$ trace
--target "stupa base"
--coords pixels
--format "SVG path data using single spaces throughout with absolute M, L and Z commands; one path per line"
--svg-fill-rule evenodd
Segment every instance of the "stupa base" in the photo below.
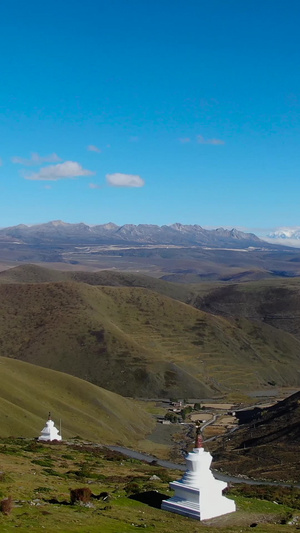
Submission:
M 170 484 L 171 488 L 175 489 L 175 495 L 168 500 L 163 500 L 161 507 L 161 509 L 199 520 L 203 520 L 212 518 L 233 512 L 236 510 L 235 502 L 222 495 L 216 495 L 215 491 L 211 491 L 207 490 L 203 491 L 199 488 L 187 486 L 179 482 L 174 482 Z
M 196 519 L 201 520 L 200 508 L 199 504 L 196 504 L 192 502 L 188 502 L 187 500 L 183 500 L 179 498 L 174 497 L 169 500 L 163 500 L 161 507 L 162 510 L 164 510 L 175 513 L 192 518 Z
M 56 441 L 62 441 L 62 437 L 61 436 L 57 436 L 53 438 L 47 437 L 39 437 L 38 440 L 39 442 L 43 441 L 41 442 L 51 442 L 55 440 Z

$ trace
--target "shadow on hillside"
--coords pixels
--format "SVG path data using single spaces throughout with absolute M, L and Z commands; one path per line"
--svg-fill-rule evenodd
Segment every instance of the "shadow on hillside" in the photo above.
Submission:
M 163 500 L 171 498 L 170 497 L 170 496 L 160 493 L 156 491 L 146 491 L 144 492 L 135 494 L 130 496 L 129 498 L 146 504 L 152 507 L 159 509 L 161 508 L 161 504 Z
M 60 505 L 64 505 L 68 506 L 72 505 L 70 501 L 60 501 L 55 498 L 47 499 L 43 498 L 43 501 L 50 504 Z

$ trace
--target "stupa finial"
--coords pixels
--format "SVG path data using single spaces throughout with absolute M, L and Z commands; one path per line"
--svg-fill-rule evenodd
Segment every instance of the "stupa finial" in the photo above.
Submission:
M 51 413 L 49 410 L 48 419 L 49 420 L 51 420 Z
M 195 444 L 195 448 L 203 448 L 203 440 L 201 432 L 201 425 L 199 421 L 197 421 L 196 424 L 196 431 Z

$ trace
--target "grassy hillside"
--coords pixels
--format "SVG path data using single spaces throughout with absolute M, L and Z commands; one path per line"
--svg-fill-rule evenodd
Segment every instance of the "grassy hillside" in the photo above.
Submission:
M 12 357 L 75 375 L 105 388 L 130 396 L 151 397 L 174 396 L 207 397 L 215 393 L 260 388 L 269 384 L 300 386 L 299 365 L 299 341 L 290 335 L 264 324 L 255 324 L 244 319 L 236 323 L 223 317 L 213 316 L 190 306 L 146 289 L 135 287 L 111 287 L 93 286 L 77 282 L 59 282 L 61 283 L 0 284 L 0 332 L 1 336 L 0 355 Z
M 65 533 L 132 533 L 141 530 L 158 533 L 220 533 L 238 533 L 249 530 L 250 525 L 255 525 L 260 533 L 296 532 L 299 521 L 299 491 L 294 490 L 291 496 L 279 488 L 262 493 L 261 486 L 258 497 L 248 493 L 244 496 L 238 485 L 234 490 L 234 496 L 237 506 L 237 512 L 201 522 L 159 509 L 161 500 L 170 496 L 169 481 L 180 478 L 183 472 L 171 471 L 127 458 L 99 447 L 87 446 L 44 445 L 22 440 L 0 440 L 1 475 L 0 492 L 1 499 L 11 494 L 14 504 L 11 514 L 6 516 L 0 513 L 0 530 L 7 533 L 17 531 L 38 533 L 42 531 L 46 533 L 60 532 Z M 88 487 L 94 495 L 106 494 L 107 500 L 92 498 L 88 505 L 70 504 L 70 488 L 74 489 Z M 294 525 L 286 525 L 294 517 Z
M 67 281 L 69 272 L 62 271 L 48 268 L 41 267 L 33 264 L 26 264 L 4 270 L 0 272 L 0 283 L 39 283 L 61 281 Z
M 113 286 L 126 287 L 143 287 L 173 298 L 183 301 L 185 301 L 191 296 L 189 288 L 179 284 L 168 282 L 138 273 L 128 273 L 109 270 L 101 270 L 97 272 L 79 271 L 78 272 L 57 270 L 46 268 L 31 264 L 22 265 L 0 272 L 0 284 L 7 283 L 40 283 L 66 281 L 73 281 L 85 283 L 91 285 Z
M 222 445 L 215 456 L 217 468 L 221 466 L 233 473 L 238 473 L 260 479 L 270 479 L 300 482 L 300 458 L 299 454 L 300 434 L 300 391 L 275 405 L 256 412 L 256 416 L 248 423 L 243 425 L 223 441 Z
M 6 283 L 41 283 L 65 281 L 72 281 L 84 283 L 95 286 L 142 287 L 161 294 L 189 304 L 206 312 L 228 318 L 232 317 L 237 318 L 242 317 L 248 320 L 266 323 L 278 329 L 282 329 L 300 338 L 300 278 L 271 279 L 251 281 L 251 271 L 241 277 L 237 276 L 238 283 L 215 281 L 204 281 L 187 285 L 165 281 L 138 273 L 128 273 L 106 270 L 96 272 L 78 271 L 80 272 L 64 271 L 44 268 L 36 265 L 22 265 L 5 271 L 0 272 L 0 285 Z M 194 273 L 185 275 L 192 277 L 197 281 L 197 277 Z
M 58 428 L 60 419 L 62 423 L 62 433 L 64 439 L 77 436 L 96 442 L 107 443 L 126 442 L 133 445 L 152 429 L 153 421 L 151 416 L 146 413 L 135 403 L 116 394 L 69 375 L 8 358 L 0 357 L 0 402 L 1 422 L 0 437 L 7 437 L 12 435 L 32 438 L 38 436 L 45 425 L 49 410 Z

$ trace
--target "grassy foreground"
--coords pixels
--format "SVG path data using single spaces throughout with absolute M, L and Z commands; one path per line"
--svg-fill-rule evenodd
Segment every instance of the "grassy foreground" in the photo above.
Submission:
M 262 499 L 261 493 L 256 497 L 236 487 L 233 494 L 238 507 L 237 512 L 207 521 L 200 522 L 164 511 L 132 498 L 141 499 L 141 494 L 152 490 L 156 496 L 164 495 L 169 496 L 168 482 L 181 476 L 178 472 L 165 470 L 159 467 L 126 458 L 103 448 L 78 443 L 71 445 L 43 445 L 32 440 L 12 439 L 0 440 L 0 462 L 2 471 L 0 477 L 0 493 L 1 499 L 11 494 L 15 504 L 8 517 L 0 513 L 0 532 L 25 531 L 37 532 L 92 533 L 132 533 L 141 529 L 157 533 L 194 533 L 235 532 L 248 531 L 250 526 L 256 524 L 255 532 L 295 532 L 298 526 L 289 524 L 300 511 L 297 510 L 298 498 L 291 499 L 285 498 L 281 503 L 273 503 L 274 496 L 270 493 L 268 497 L 270 501 Z M 92 499 L 88 506 L 70 504 L 69 488 L 89 487 L 94 495 L 98 495 L 102 492 L 108 492 L 108 499 Z

